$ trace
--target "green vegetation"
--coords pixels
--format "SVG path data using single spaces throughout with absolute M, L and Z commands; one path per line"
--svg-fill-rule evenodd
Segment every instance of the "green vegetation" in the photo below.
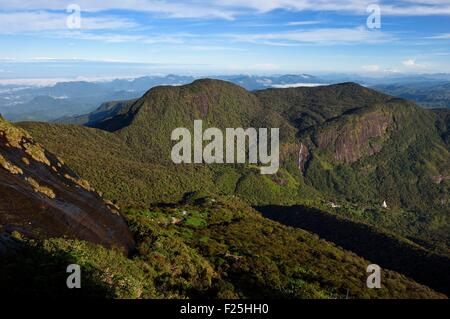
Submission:
M 257 96 L 264 108 L 275 111 L 280 114 L 301 131 L 314 126 L 325 123 L 327 121 L 338 117 L 353 110 L 388 101 L 390 97 L 375 91 L 365 88 L 353 83 L 344 83 L 342 84 L 313 88 L 270 89 L 256 92 Z
M 327 212 L 302 206 L 283 207 L 278 206 L 257 207 L 263 216 L 290 226 L 297 227 L 314 233 L 325 239 L 353 252 L 362 257 L 372 261 L 384 268 L 391 269 L 406 275 L 421 283 L 447 294 L 450 280 L 447 271 L 450 259 L 447 257 L 432 253 L 420 246 L 391 232 L 384 231 L 379 227 L 375 227 L 363 222 L 355 222 L 339 214 L 340 208 L 334 213 Z
M 51 295 L 65 296 L 135 298 L 344 298 L 396 298 L 439 298 L 443 296 L 397 273 L 387 270 L 383 272 L 383 289 L 370 290 L 365 287 L 366 269 L 370 262 L 302 230 L 290 228 L 264 218 L 238 200 L 230 198 L 192 198 L 194 202 L 181 205 L 126 210 L 126 216 L 137 243 L 137 250 L 133 256 L 128 258 L 114 251 L 83 242 L 63 239 L 52 239 L 41 242 L 27 240 L 16 234 L 14 248 L 0 262 L 0 287 L 8 287 L 8 293 L 15 295 L 38 294 L 42 296 Z M 83 268 L 82 290 L 71 290 L 65 289 L 66 266 L 75 262 Z
M 450 87 L 450 83 L 443 81 L 444 82 L 424 83 L 391 84 L 383 85 L 379 85 L 375 86 L 375 89 L 400 98 L 411 100 L 424 107 L 433 108 L 450 108 L 450 95 L 449 91 Z
M 306 173 L 306 178 L 308 183 L 344 203 L 352 203 L 343 207 L 353 206 L 359 213 L 355 215 L 351 210 L 341 209 L 340 213 L 381 226 L 409 238 L 436 248 L 443 253 L 447 253 L 448 235 L 450 230 L 448 202 L 450 198 L 450 182 L 445 179 L 437 181 L 438 176 L 450 176 L 450 153 L 440 137 L 435 125 L 436 119 L 431 112 L 402 101 L 392 101 L 381 109 L 389 113 L 395 126 L 388 128 L 388 135 L 380 150 L 371 156 L 363 154 L 360 160 L 353 163 L 341 163 L 332 156 L 338 151 L 334 149 L 312 147 L 313 155 Z M 314 135 L 329 130 L 336 132 L 333 127 L 336 121 L 316 129 Z M 321 164 L 323 161 L 331 163 L 331 168 L 324 170 Z M 380 207 L 383 201 L 388 202 L 388 209 L 384 210 Z M 337 136 L 343 131 L 338 129 Z M 344 134 L 353 134 L 344 131 Z
M 420 282 L 443 290 L 435 276 L 423 277 L 414 267 L 428 261 L 430 265 L 418 267 L 442 273 L 449 253 L 450 153 L 448 138 L 448 115 L 446 111 L 425 110 L 403 100 L 395 99 L 351 83 L 319 88 L 274 89 L 251 93 L 229 83 L 203 79 L 188 86 L 155 88 L 134 103 L 127 103 L 106 117 L 89 124 L 97 129 L 78 126 L 26 123 L 20 124 L 50 151 L 61 156 L 71 168 L 113 203 L 130 208 L 124 211 L 137 242 L 137 254 L 131 259 L 121 258 L 138 269 L 132 277 L 137 278 L 139 298 L 188 297 L 234 298 L 238 297 L 327 298 L 358 297 L 418 297 L 430 294 L 402 275 L 387 271 L 386 289 L 373 292 L 364 287 L 366 261 L 356 255 L 374 259 Z M 202 119 L 205 127 L 281 127 L 281 167 L 277 174 L 263 177 L 253 165 L 175 165 L 170 161 L 171 131 L 179 126 L 191 129 L 194 119 Z M 320 222 L 300 225 L 353 252 L 349 253 L 304 231 L 280 225 L 258 215 L 245 205 L 267 205 L 290 206 L 299 204 L 333 222 L 320 227 Z M 366 243 L 387 245 L 386 253 L 379 255 L 375 246 Z M 329 225 L 335 225 L 340 237 L 331 236 Z M 365 240 L 352 242 L 352 232 Z M 119 297 L 114 285 L 107 290 Z M 400 260 L 408 260 L 408 266 L 402 268 Z M 216 203 L 213 198 L 226 198 Z M 304 216 L 294 216 L 300 222 Z
M 222 81 L 202 80 L 189 85 L 178 87 L 161 87 L 151 90 L 140 100 L 127 104 L 113 116 L 97 122 L 96 126 L 113 132 L 108 132 L 84 127 L 30 123 L 21 124 L 51 151 L 62 156 L 74 170 L 110 199 L 122 206 L 139 206 L 163 202 L 176 202 L 189 192 L 212 194 L 236 194 L 252 205 L 283 205 L 304 204 L 323 209 L 323 204 L 332 201 L 343 207 L 338 213 L 383 227 L 447 255 L 449 224 L 448 204 L 450 200 L 450 153 L 445 141 L 447 134 L 446 122 L 433 111 L 421 109 L 414 105 L 350 83 L 318 88 L 272 89 L 252 94 L 237 86 Z M 288 154 L 282 153 L 282 167 L 276 176 L 262 176 L 250 166 L 240 165 L 173 165 L 170 160 L 170 132 L 177 127 L 191 128 L 194 119 L 201 119 L 208 127 L 280 127 L 282 144 L 294 150 Z M 303 142 L 308 151 L 301 171 L 298 166 L 298 152 L 294 149 L 299 141 Z M 389 206 L 387 214 L 381 214 L 384 200 Z

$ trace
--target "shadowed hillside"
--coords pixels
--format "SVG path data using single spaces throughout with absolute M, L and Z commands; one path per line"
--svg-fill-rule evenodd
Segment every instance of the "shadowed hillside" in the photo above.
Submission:
M 356 223 L 344 218 L 302 206 L 283 207 L 279 206 L 265 206 L 256 208 L 263 216 L 290 226 L 300 228 L 315 233 L 321 237 L 376 263 L 382 267 L 395 270 L 448 295 L 450 279 L 447 272 L 450 258 L 431 253 L 419 246 L 393 235 L 381 232 L 377 229 L 361 223 Z
M 112 250 L 84 242 L 61 239 L 52 239 L 37 243 L 21 238 L 9 238 L 8 247 L 14 246 L 7 255 L 0 258 L 0 287 L 12 287 L 8 290 L 9 296 L 49 296 L 123 298 L 219 298 L 223 299 L 242 298 L 292 299 L 309 298 L 445 298 L 445 296 L 417 283 L 401 274 L 385 269 L 382 273 L 383 289 L 366 289 L 366 268 L 371 262 L 338 247 L 308 232 L 285 226 L 262 217 L 252 209 L 234 198 L 198 198 L 187 200 L 185 204 L 177 204 L 141 209 L 128 209 L 124 212 L 137 244 L 136 251 L 130 259 Z M 68 263 L 76 263 L 82 267 L 84 289 L 70 291 L 64 287 L 65 279 L 63 271 Z M 4 240 L 0 236 L 0 247 Z

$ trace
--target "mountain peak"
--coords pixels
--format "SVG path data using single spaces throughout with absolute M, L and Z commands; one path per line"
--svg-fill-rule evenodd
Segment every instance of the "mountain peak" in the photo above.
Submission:
M 219 88 L 217 87 L 232 88 L 241 90 L 245 90 L 240 86 L 231 82 L 223 80 L 216 79 L 210 78 L 204 78 L 193 81 L 191 84 L 183 85 L 186 87 L 198 87 L 202 88 L 207 87 L 212 87 Z

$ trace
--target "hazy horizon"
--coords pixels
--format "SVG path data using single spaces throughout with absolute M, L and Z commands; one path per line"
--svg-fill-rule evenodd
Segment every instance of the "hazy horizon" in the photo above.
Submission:
M 361 73 L 351 72 L 292 72 L 246 72 L 202 72 L 176 71 L 172 72 L 168 71 L 134 73 L 122 74 L 113 72 L 117 69 L 113 69 L 111 74 L 98 75 L 71 75 L 65 76 L 61 75 L 56 77 L 48 76 L 42 76 L 14 77 L 0 76 L 0 86 L 5 86 L 9 85 L 18 86 L 51 86 L 58 83 L 71 82 L 108 82 L 116 80 L 133 80 L 146 77 L 161 77 L 174 76 L 199 78 L 235 76 L 264 77 L 274 77 L 286 75 L 298 75 L 307 74 L 320 79 L 323 77 L 327 79 L 334 78 L 347 77 L 349 81 L 353 81 L 357 82 L 363 80 L 385 80 L 387 81 L 398 78 L 412 79 L 416 77 L 423 77 L 432 80 L 436 80 L 440 77 L 444 77 L 446 81 L 450 80 L 450 73 L 443 72 L 417 73 L 405 73 L 375 74 L 360 72 Z

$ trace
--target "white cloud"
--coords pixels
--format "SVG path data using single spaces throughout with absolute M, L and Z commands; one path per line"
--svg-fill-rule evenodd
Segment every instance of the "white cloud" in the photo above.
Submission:
M 249 69 L 251 70 L 266 71 L 270 71 L 268 72 L 279 70 L 279 66 L 274 64 L 268 63 L 265 63 L 261 64 L 255 64 L 250 66 Z
M 420 64 L 417 63 L 415 59 L 408 59 L 402 62 L 402 63 L 405 67 L 410 68 L 417 69 L 424 68 L 424 65 Z
M 295 21 L 287 23 L 288 26 L 297 26 L 310 25 L 314 25 L 322 23 L 322 21 L 316 20 L 307 20 L 303 21 Z
M 217 46 L 199 45 L 195 45 L 191 46 L 187 46 L 186 48 L 195 51 L 246 51 L 246 49 L 234 47 L 222 46 Z
M 445 15 L 450 15 L 450 6 L 447 1 L 446 5 L 442 4 L 433 6 L 425 5 L 416 5 L 404 7 L 399 6 L 385 5 L 381 6 L 381 14 L 387 15 L 404 16 L 422 16 Z
M 427 37 L 427 39 L 442 39 L 447 40 L 445 39 L 450 39 L 450 33 L 443 33 L 445 34 L 434 35 L 436 36 Z
M 270 85 L 274 88 L 289 88 L 306 87 L 311 87 L 324 86 L 329 84 L 317 83 L 294 83 L 292 84 L 278 84 Z
M 381 68 L 380 67 L 379 65 L 364 65 L 366 66 L 362 66 L 362 69 L 368 72 L 379 72 Z
M 303 11 L 307 10 L 316 11 L 356 11 L 361 12 L 365 11 L 368 1 L 352 0 L 297 0 L 299 1 L 291 0 L 248 0 L 244 1 L 238 0 L 217 0 L 215 2 L 226 7 L 239 7 L 254 10 L 263 13 L 272 11 L 278 9 L 282 9 L 292 11 Z
M 295 43 L 335 44 L 360 43 L 376 43 L 389 41 L 393 39 L 391 36 L 380 31 L 371 31 L 359 26 L 358 28 L 328 28 L 309 30 L 302 30 L 286 32 L 253 34 L 225 35 L 237 41 L 244 42 L 257 43 L 271 45 L 289 45 Z
M 77 76 L 79 77 L 67 78 L 29 78 L 7 79 L 0 79 L 0 85 L 14 85 L 33 86 L 37 86 L 41 87 L 52 86 L 58 83 L 63 82 L 72 82 L 77 81 L 96 82 L 109 81 L 119 78 L 117 77 L 89 77 Z M 125 79 L 127 78 L 121 77 L 119 77 Z M 134 78 L 133 76 L 129 79 Z
M 278 65 L 270 63 L 256 63 L 251 65 L 231 64 L 227 66 L 227 71 L 236 72 L 243 72 L 256 73 L 254 72 L 261 73 L 269 73 L 276 72 L 281 70 L 281 67 Z
M 419 16 L 436 15 L 450 15 L 450 6 L 449 1 L 431 0 L 325 0 L 212 0 L 207 2 L 194 0 L 111 0 L 107 1 L 93 0 L 77 0 L 76 2 L 83 11 L 97 12 L 117 9 L 142 12 L 154 13 L 173 18 L 219 18 L 231 20 L 242 14 L 258 12 L 265 13 L 278 9 L 297 12 L 304 11 L 313 11 L 317 12 L 330 11 L 366 15 L 366 8 L 370 4 L 379 2 L 383 15 L 415 15 Z M 64 10 L 73 0 L 54 1 L 50 0 L 0 0 L 0 8 L 7 10 Z
M 59 59 L 52 57 L 48 57 L 41 56 L 37 57 L 32 57 L 27 60 L 34 61 L 44 62 L 47 61 L 58 61 Z
M 401 71 L 395 68 L 389 68 L 383 71 L 387 72 L 385 73 L 392 74 L 396 74 L 401 73 Z
M 120 34 L 108 33 L 96 34 L 87 32 L 77 31 L 70 31 L 68 32 L 62 32 L 51 34 L 50 36 L 61 38 L 66 38 L 82 40 L 96 41 L 100 41 L 110 43 L 116 43 L 137 42 L 147 44 L 181 44 L 185 43 L 185 39 L 188 38 L 194 37 L 194 35 L 184 33 L 168 35 L 157 34 L 143 35 L 134 35 Z
M 428 5 L 448 5 L 449 3 L 449 1 L 447 0 L 402 0 L 405 2 L 417 4 Z
M 383 76 L 401 73 L 402 72 L 398 69 L 394 68 L 384 68 L 381 66 L 377 64 L 367 64 L 369 65 L 364 65 L 360 68 L 366 73 L 370 73 L 372 77 L 373 76 Z M 411 61 L 409 61 L 407 63 L 411 65 Z M 416 61 L 412 62 L 413 65 Z M 406 63 L 406 62 L 405 60 L 404 63 Z
M 381 66 L 377 64 L 372 64 L 374 65 L 365 65 L 361 67 L 363 71 L 365 71 L 367 73 L 371 73 L 372 76 L 383 76 L 401 73 L 401 71 L 395 68 L 384 68 Z
M 55 30 L 62 30 L 67 29 L 67 14 L 56 13 L 52 13 L 45 11 L 27 11 L 25 12 L 0 12 L 0 33 L 36 32 Z M 130 20 L 111 16 L 103 16 L 101 17 L 83 17 L 81 20 L 81 28 L 87 30 L 99 30 L 133 28 L 137 26 L 137 24 Z
M 110 0 L 106 1 L 94 0 L 78 0 L 74 2 L 81 7 L 82 12 L 98 12 L 112 10 L 122 10 L 155 13 L 175 18 L 215 18 L 232 19 L 237 13 L 230 9 L 224 9 L 220 6 L 202 3 L 195 1 L 186 1 L 138 0 Z M 67 6 L 73 3 L 73 0 L 64 0 L 60 1 L 44 0 L 39 1 L 31 0 L 0 0 L 0 7 L 4 9 L 15 10 L 66 10 Z
M 292 11 L 324 11 L 343 12 L 357 14 L 366 15 L 366 9 L 370 4 L 377 3 L 380 5 L 382 14 L 387 15 L 408 15 L 417 16 L 440 15 L 450 15 L 450 3 L 446 0 L 407 0 L 399 1 L 385 0 L 381 1 L 367 0 L 248 0 L 244 1 L 238 0 L 216 0 L 216 2 L 229 7 L 240 7 L 255 10 L 263 13 L 278 9 L 282 9 Z

